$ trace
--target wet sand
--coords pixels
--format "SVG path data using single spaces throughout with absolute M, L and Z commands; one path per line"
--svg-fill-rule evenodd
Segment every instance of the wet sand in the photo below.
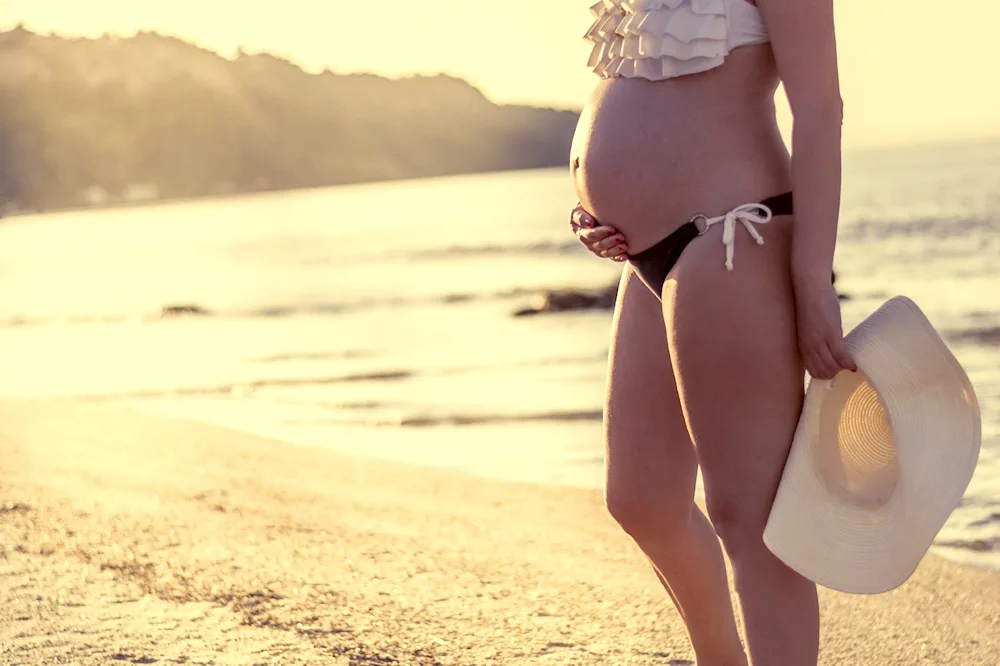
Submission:
M 289 445 L 218 428 L 99 407 L 51 403 L 7 403 L 0 406 L 0 659 L 3 664 L 534 664 L 693 664 L 681 622 L 639 553 L 607 516 L 597 492 L 494 481 Z M 962 664 L 985 666 L 1000 663 L 1000 574 L 965 567 L 930 556 L 907 585 L 885 596 L 857 597 L 823 591 L 823 664 Z

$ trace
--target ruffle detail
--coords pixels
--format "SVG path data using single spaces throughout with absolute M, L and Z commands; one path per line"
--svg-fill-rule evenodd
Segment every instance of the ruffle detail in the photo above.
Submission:
M 720 66 L 729 52 L 726 0 L 602 0 L 590 8 L 595 20 L 584 37 L 595 44 L 587 65 L 602 77 L 624 77 L 657 80 L 701 72 Z

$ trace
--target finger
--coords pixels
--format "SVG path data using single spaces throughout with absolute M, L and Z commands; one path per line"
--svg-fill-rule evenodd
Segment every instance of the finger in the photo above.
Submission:
M 592 250 L 603 252 L 610 250 L 619 246 L 625 246 L 624 237 L 620 234 L 615 234 L 597 242 L 592 245 Z
M 810 377 L 817 380 L 826 380 L 831 379 L 833 375 L 827 372 L 823 367 L 820 361 L 816 360 L 812 360 L 806 363 L 806 368 Z
M 825 344 L 819 344 L 813 346 L 807 354 L 806 365 L 810 375 L 815 378 L 824 380 L 831 379 L 836 375 L 838 368 L 829 350 Z
M 830 347 L 831 354 L 839 368 L 855 372 L 857 371 L 857 366 L 853 358 L 847 350 L 842 338 L 837 338 L 831 342 Z
M 614 257 L 626 254 L 627 250 L 624 245 L 617 245 L 613 247 L 602 251 L 598 253 L 600 257 L 609 258 L 614 258 Z
M 581 241 L 588 245 L 592 245 L 616 234 L 616 230 L 612 227 L 606 226 L 600 226 L 590 229 L 583 229 L 577 234 Z
M 571 224 L 585 228 L 593 228 L 598 226 L 595 219 L 586 211 L 582 207 L 578 207 L 574 209 L 571 215 Z
M 578 235 L 583 242 L 589 244 L 593 244 L 616 234 L 617 230 L 612 227 L 604 225 L 591 228 L 582 228 Z

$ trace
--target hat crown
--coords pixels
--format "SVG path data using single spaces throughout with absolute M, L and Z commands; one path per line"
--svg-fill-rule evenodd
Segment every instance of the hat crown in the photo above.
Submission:
M 909 298 L 897 297 L 888 301 L 845 337 L 846 343 L 883 407 L 895 440 L 901 483 L 923 485 L 934 482 L 941 469 L 953 463 L 951 442 L 980 440 L 980 416 L 978 403 L 967 375 L 918 306 Z M 879 431 L 872 427 L 864 437 L 875 436 Z M 913 445 L 933 441 L 933 446 Z
M 879 397 L 878 393 L 864 372 L 842 374 L 825 392 L 819 416 L 819 436 L 814 439 L 816 474 L 840 500 L 859 507 L 874 510 L 887 504 L 894 495 L 899 477 L 899 464 L 894 433 L 889 414 Z

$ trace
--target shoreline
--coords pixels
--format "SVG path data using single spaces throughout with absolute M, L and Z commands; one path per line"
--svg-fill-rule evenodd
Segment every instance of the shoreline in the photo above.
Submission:
M 422 470 L 445 470 L 484 481 L 535 485 L 603 493 L 603 449 L 595 447 L 593 460 L 581 460 L 579 451 L 571 452 L 552 445 L 556 457 L 542 460 L 524 447 L 508 444 L 515 451 L 511 456 L 488 458 L 465 445 L 466 439 L 478 439 L 490 444 L 505 438 L 519 440 L 525 426 L 530 426 L 530 420 L 504 422 L 501 417 L 496 424 L 465 431 L 460 427 L 451 427 L 433 434 L 434 445 L 425 437 L 413 432 L 386 437 L 371 431 L 354 430 L 365 445 L 330 443 L 330 439 L 342 434 L 334 430 L 273 426 L 281 420 L 278 414 L 266 416 L 257 404 L 253 418 L 261 418 L 256 424 L 249 421 L 244 407 L 225 413 L 216 409 L 179 409 L 173 401 L 161 403 L 159 408 L 140 402 L 112 402 L 108 404 L 128 407 L 139 412 L 229 429 L 251 436 L 269 439 L 284 445 L 319 449 L 339 455 L 363 457 L 369 460 L 409 465 Z M 928 552 L 944 560 L 985 571 L 1000 573 L 1000 552 L 991 546 L 993 542 L 947 523 Z M 593 418 L 582 418 L 583 411 L 574 411 L 561 428 L 574 427 L 573 434 L 564 438 L 585 440 L 589 437 L 599 437 L 600 412 L 585 415 Z M 696 485 L 696 501 L 704 506 L 703 480 L 699 469 Z M 598 424 L 593 433 L 586 430 L 588 422 Z M 538 433 L 525 432 L 526 438 L 533 441 Z M 515 464 L 509 462 L 512 457 L 521 462 Z M 987 544 L 985 548 L 976 547 L 979 542 Z M 81 404 L 93 404 L 83 399 Z
M 274 196 L 332 189 L 342 189 L 393 184 L 419 183 L 425 181 L 431 181 L 524 172 L 567 170 L 564 164 L 560 163 L 511 169 L 507 168 L 486 168 L 479 170 L 455 171 L 424 175 L 403 175 L 389 178 L 348 180 L 318 185 L 306 185 L 278 188 L 264 188 L 225 192 L 208 192 L 201 194 L 177 197 L 163 197 L 113 201 L 101 204 L 61 206 L 55 206 L 37 210 L 33 209 L 0 211 L 0 225 L 6 219 L 30 219 L 59 214 L 113 211 L 143 208 L 204 203 L 262 196 Z
M 187 663 L 192 664 L 692 664 L 681 622 L 640 554 L 605 513 L 599 491 L 477 479 L 457 472 L 363 458 L 279 442 L 213 426 L 102 406 L 33 401 L 0 401 L 0 587 L 7 602 L 0 611 L 0 657 L 19 664 Z M 1000 662 L 1000 574 L 952 563 L 931 555 L 908 583 L 892 593 L 865 598 L 820 590 L 824 619 L 821 664 L 987 664 Z

